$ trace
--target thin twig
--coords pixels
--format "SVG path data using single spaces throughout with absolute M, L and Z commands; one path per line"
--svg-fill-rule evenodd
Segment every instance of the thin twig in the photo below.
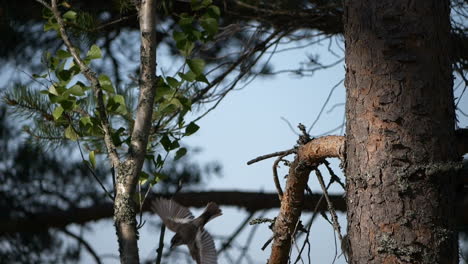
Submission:
M 279 162 L 286 156 L 290 154 L 285 154 L 283 155 L 278 157 L 273 164 L 273 179 L 279 198 L 280 203 L 282 201 L 283 193 L 281 185 L 279 181 L 278 174 L 277 170 Z
M 95 173 L 93 169 L 90 166 L 84 157 L 80 144 L 79 140 L 77 138 L 77 142 L 78 148 L 80 152 L 81 157 L 83 161 L 83 162 L 94 177 L 101 187 L 112 201 L 114 201 L 115 196 L 114 198 L 111 194 L 105 187 L 102 182 L 99 178 Z
M 222 247 L 217 253 L 219 254 L 229 248 L 232 242 L 239 234 L 249 222 L 252 217 L 254 216 L 255 212 L 251 212 L 245 219 L 231 235 L 227 240 L 227 241 L 223 243 Z
M 17 69 L 21 72 L 26 75 L 33 81 L 39 84 L 44 87 L 44 88 L 48 90 L 50 88 L 48 87 L 44 84 L 25 71 L 21 69 Z
M 291 243 L 290 250 L 289 254 L 291 255 L 293 246 L 291 245 L 295 245 L 296 249 L 298 252 L 300 251 L 298 247 L 296 242 L 295 235 L 297 232 L 299 225 L 301 225 L 301 220 L 297 221 L 293 232 L 291 236 Z M 304 260 L 303 262 L 302 257 L 300 253 L 298 256 L 298 258 L 302 261 L 300 262 L 304 263 Z M 291 258 L 289 258 L 288 263 L 291 263 Z
M 294 263 L 295 264 L 299 262 L 300 259 L 302 261 L 300 257 L 307 244 L 308 246 L 308 260 L 310 264 L 310 247 L 309 236 L 311 227 L 313 222 L 317 215 L 318 211 L 318 209 L 325 195 L 323 194 L 322 194 L 314 209 L 313 214 L 308 224 L 307 225 L 306 237 L 302 246 Z M 332 175 L 332 177 L 330 177 L 330 180 L 325 189 L 328 191 L 328 190 L 331 185 L 335 180 Z M 306 190 L 309 195 L 312 195 L 312 191 L 308 185 L 306 185 Z M 333 226 L 333 222 L 332 224 L 324 214 L 326 220 Z M 336 256 L 335 254 L 335 258 L 336 260 Z M 302 234 L 301 232 L 299 235 Z
M 334 91 L 344 80 L 345 79 L 343 79 L 338 82 L 338 83 L 333 86 L 328 95 L 327 98 L 324 103 L 316 118 L 312 124 L 309 128 L 308 132 L 310 133 L 310 132 L 313 128 L 320 118 L 323 112 L 331 97 Z
M 311 227 L 317 215 L 319 206 L 320 206 L 322 201 L 323 201 L 324 195 L 322 194 L 317 203 L 313 211 L 313 214 L 309 222 L 306 226 L 307 226 L 306 239 L 305 237 L 304 243 L 294 263 L 295 264 L 300 260 L 299 256 L 300 256 L 305 248 L 306 245 L 309 245 L 308 252 L 309 262 L 310 264 L 310 247 L 309 236 Z M 306 191 L 307 191 L 309 195 L 313 195 L 312 191 L 308 185 L 306 185 Z M 332 182 L 331 178 L 329 182 L 327 185 L 326 189 L 328 190 L 332 183 Z M 298 236 L 300 236 L 301 232 Z
M 164 246 L 164 236 L 166 227 L 163 223 L 161 226 L 159 242 L 159 246 L 157 250 L 157 253 L 156 264 L 160 264 L 162 259 L 162 255 Z
M 238 264 L 242 263 L 242 259 L 246 256 L 247 252 L 247 251 L 250 247 L 250 245 L 252 242 L 259 225 L 255 225 L 252 229 L 252 231 L 250 232 L 245 244 L 243 248 L 242 247 L 242 252 L 239 257 L 237 263 Z M 266 209 L 260 216 L 260 218 L 264 217 L 267 211 Z
M 322 187 L 323 195 L 324 195 L 327 202 L 328 208 L 329 211 L 333 222 L 333 226 L 338 235 L 341 245 L 343 242 L 343 238 L 341 234 L 341 230 L 336 213 L 336 212 L 330 199 L 326 188 L 324 183 L 322 174 L 318 168 L 316 168 L 315 171 L 316 175 L 321 187 Z
M 50 10 L 52 10 L 52 8 L 49 4 L 42 0 L 36 0 L 37 2 L 41 4 L 45 7 Z
M 109 26 L 120 23 L 121 22 L 137 16 L 137 14 L 130 14 L 132 15 L 125 16 L 112 21 L 108 22 L 97 27 L 92 30 L 93 31 L 99 31 Z
M 296 151 L 295 149 L 290 149 L 288 150 L 276 152 L 273 153 L 260 156 L 247 162 L 247 165 L 250 165 L 257 162 L 274 157 L 285 155 L 283 157 L 297 152 Z
M 331 178 L 330 179 L 330 184 L 334 182 L 336 182 L 344 189 L 342 190 L 346 190 L 345 186 L 342 182 L 340 178 L 335 174 L 333 170 L 330 166 L 330 163 L 326 160 L 324 160 L 323 163 L 326 167 L 329 173 Z
M 290 122 L 284 117 L 280 117 L 280 119 L 284 121 L 288 126 L 292 132 L 298 136 L 301 135 L 297 132 L 296 132 Z
M 81 244 L 85 247 L 90 254 L 95 260 L 97 264 L 101 264 L 102 263 L 101 260 L 94 249 L 93 249 L 89 243 L 80 236 L 77 235 L 71 232 L 65 228 L 62 228 L 61 231 L 67 235 L 77 240 Z
M 266 247 L 271 243 L 274 238 L 274 236 L 271 236 L 265 243 L 262 247 L 261 249 L 263 250 L 261 251 L 265 250 Z

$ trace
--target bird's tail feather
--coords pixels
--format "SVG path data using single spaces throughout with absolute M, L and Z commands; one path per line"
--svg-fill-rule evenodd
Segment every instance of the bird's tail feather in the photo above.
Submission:
M 219 216 L 222 215 L 222 211 L 221 210 L 217 204 L 213 202 L 209 202 L 206 207 L 204 211 L 201 215 L 200 218 L 203 219 L 203 224 L 207 224 L 206 223 L 214 218 Z

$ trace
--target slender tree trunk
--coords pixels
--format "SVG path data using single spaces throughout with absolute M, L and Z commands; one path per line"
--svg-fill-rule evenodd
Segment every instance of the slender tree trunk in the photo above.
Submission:
M 135 195 L 137 181 L 143 165 L 150 132 L 156 87 L 156 12 L 156 4 L 155 0 L 143 0 L 140 5 L 137 1 L 137 7 L 139 14 L 139 21 L 141 34 L 140 65 L 139 97 L 137 110 L 133 129 L 131 142 L 127 160 L 119 164 L 117 169 L 116 190 L 116 195 L 114 205 L 114 219 L 118 238 L 121 263 L 135 264 L 139 263 L 138 244 L 138 234 L 136 218 L 136 206 L 133 199 Z
M 348 235 L 350 242 L 350 263 L 458 263 L 457 233 L 454 229 L 454 206 L 456 155 L 454 125 L 454 109 L 452 85 L 452 75 L 449 52 L 450 11 L 448 0 L 346 0 L 345 6 L 346 76 L 347 101 L 346 160 L 345 171 L 347 179 Z

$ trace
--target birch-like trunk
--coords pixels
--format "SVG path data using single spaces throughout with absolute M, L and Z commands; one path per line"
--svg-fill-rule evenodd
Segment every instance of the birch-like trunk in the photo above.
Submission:
M 140 6 L 137 8 L 139 12 L 139 20 L 141 35 L 141 41 L 140 60 L 141 58 L 138 105 L 132 135 L 131 144 L 127 159 L 118 166 L 116 177 L 116 194 L 114 206 L 114 217 L 116 230 L 118 238 L 121 263 L 130 264 L 134 264 L 139 263 L 138 244 L 137 245 L 138 235 L 136 216 L 136 206 L 133 200 L 136 190 L 136 186 L 143 164 L 149 137 L 156 90 L 156 14 L 155 10 L 156 4 L 154 0 L 142 0 Z

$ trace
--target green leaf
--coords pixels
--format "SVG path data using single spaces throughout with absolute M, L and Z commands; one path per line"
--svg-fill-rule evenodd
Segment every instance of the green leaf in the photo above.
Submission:
M 53 17 L 53 15 L 52 11 L 46 8 L 42 8 L 42 17 L 46 19 Z
M 172 143 L 168 136 L 166 135 L 165 135 L 161 138 L 160 143 L 161 143 L 163 147 L 167 152 L 170 151 Z
M 92 166 L 92 168 L 95 168 L 96 166 L 95 153 L 96 152 L 92 151 L 90 152 L 89 153 L 89 160 Z
M 156 161 L 155 163 L 156 167 L 155 165 L 156 168 L 161 168 L 164 164 L 164 160 L 163 160 L 161 155 L 159 153 Z
M 196 11 L 204 8 L 211 4 L 212 4 L 212 0 L 192 0 L 191 3 L 192 10 Z
M 209 6 L 207 11 L 209 15 L 213 18 L 219 18 L 221 14 L 220 10 L 217 6 L 213 5 L 211 5 Z
M 101 74 L 98 79 L 102 89 L 110 93 L 114 93 L 115 92 L 111 81 L 109 77 L 107 75 L 103 74 Z
M 116 112 L 123 115 L 127 114 L 127 109 L 125 103 L 125 99 L 122 95 L 118 95 L 118 94 L 112 97 L 112 98 L 115 104 L 116 103 L 118 106 L 116 110 L 115 108 L 115 112 Z
M 50 94 L 58 96 L 62 93 L 59 94 L 59 88 L 58 90 L 54 84 L 50 86 L 48 90 Z
M 172 77 L 167 77 L 166 80 L 170 87 L 176 89 L 181 86 L 180 85 L 181 83 L 176 79 Z
M 171 87 L 164 83 L 164 85 L 159 85 L 157 86 L 157 90 L 156 94 L 155 101 L 158 102 L 163 98 L 169 98 L 173 96 L 174 92 L 174 91 Z
M 178 24 L 181 26 L 185 26 L 189 25 L 191 26 L 193 22 L 193 17 L 187 16 L 188 17 L 183 17 L 179 20 Z
M 195 81 L 196 77 L 196 74 L 194 72 L 190 71 L 186 73 L 180 73 L 179 71 L 178 75 L 183 79 L 189 82 L 191 82 Z
M 201 20 L 201 25 L 209 34 L 213 36 L 214 35 L 218 32 L 218 23 L 216 19 L 212 18 L 206 18 Z
M 200 59 L 187 59 L 187 63 L 192 72 L 196 73 L 195 74 L 195 75 L 199 75 L 202 74 L 205 66 L 205 64 L 204 60 Z
M 75 131 L 71 125 L 70 125 L 66 128 L 65 133 L 65 137 L 73 141 L 76 141 L 79 137 L 79 136 Z
M 201 4 L 205 7 L 212 4 L 212 0 L 204 0 L 200 1 L 203 2 Z
M 179 141 L 178 140 L 174 140 L 171 145 L 171 150 L 172 150 L 176 149 L 180 147 Z
M 178 96 L 180 97 L 177 97 L 181 104 L 183 105 L 184 109 L 189 111 L 191 110 L 192 102 L 190 99 L 183 96 Z
M 113 132 L 111 132 L 111 137 L 112 141 L 117 147 L 121 146 L 123 142 L 120 137 L 123 131 L 124 133 L 125 129 L 126 128 L 120 127 L 117 131 Z
M 102 57 L 102 54 L 100 49 L 97 45 L 93 44 L 87 54 L 86 60 L 87 59 L 93 60 L 94 59 L 98 59 Z
M 146 172 L 142 171 L 139 174 L 139 181 L 140 185 L 144 185 L 148 180 L 149 179 L 149 175 Z
M 167 134 L 166 134 L 161 138 L 160 142 L 165 150 L 168 152 L 175 149 L 180 147 L 180 146 L 177 139 L 173 141 L 170 140 Z
M 189 136 L 193 134 L 197 131 L 199 130 L 199 126 L 197 125 L 193 122 L 191 122 L 186 128 L 185 132 L 185 136 Z
M 182 108 L 183 106 L 179 99 L 177 98 L 173 98 L 167 102 L 167 105 L 174 105 L 178 108 Z
M 48 74 L 39 75 L 37 74 L 32 74 L 32 77 L 35 78 L 43 78 L 47 77 Z
M 193 50 L 193 49 L 195 46 L 194 42 L 187 40 L 183 40 L 176 43 L 176 46 L 180 51 L 183 56 L 188 57 L 191 53 Z
M 63 107 L 59 105 L 60 106 L 58 106 L 54 109 L 53 114 L 52 114 L 55 120 L 59 119 L 63 113 L 64 111 Z
M 62 100 L 61 99 L 60 104 L 64 109 L 66 111 L 70 111 L 74 109 L 76 100 L 73 100 L 76 98 L 72 97 L 69 97 L 72 99 L 66 100 Z
M 57 69 L 56 74 L 57 78 L 60 80 L 62 85 L 66 85 L 71 79 L 72 76 L 70 71 L 66 70 L 63 70 Z
M 84 116 L 86 117 L 81 117 L 80 120 L 80 124 L 83 128 L 88 129 L 94 126 L 93 125 L 93 124 L 90 117 L 88 116 Z
M 205 75 L 203 74 L 201 74 L 196 77 L 196 81 L 203 82 L 207 84 L 209 84 L 209 82 Z
M 81 86 L 77 84 L 74 85 L 70 88 L 67 90 L 70 94 L 77 96 L 83 96 L 85 94 Z
M 164 174 L 156 172 L 154 174 L 153 172 L 154 178 L 152 182 L 153 185 L 158 183 L 159 182 L 168 178 L 168 176 Z
M 72 56 L 71 53 L 67 52 L 69 51 L 62 50 L 58 50 L 56 53 L 56 57 L 59 59 L 64 59 L 68 58 Z
M 187 37 L 185 33 L 177 31 L 176 30 L 173 34 L 173 37 L 176 42 L 179 42 L 183 40 L 186 40 Z
M 197 26 L 197 28 L 192 26 L 188 27 L 188 26 L 183 29 L 185 34 L 187 35 L 186 41 L 189 43 L 192 42 L 196 42 L 196 41 L 201 39 L 202 35 L 202 33 L 199 29 Z M 182 41 L 184 41 L 183 39 Z
M 44 24 L 43 29 L 46 32 L 51 30 L 55 30 L 57 31 L 59 30 L 59 26 L 57 22 L 56 23 L 55 19 L 50 19 Z
M 107 109 L 108 111 L 117 113 L 123 115 L 127 114 L 127 109 L 125 104 L 125 100 L 123 96 L 121 95 L 116 95 L 114 96 L 110 96 L 107 102 Z
M 185 155 L 186 155 L 187 151 L 187 149 L 185 148 L 181 148 L 179 149 L 178 149 L 175 155 L 175 160 L 177 160 L 181 158 Z
M 73 11 L 69 10 L 71 11 L 67 11 L 64 15 L 63 13 L 63 18 L 74 21 L 76 19 L 77 15 L 77 13 Z

